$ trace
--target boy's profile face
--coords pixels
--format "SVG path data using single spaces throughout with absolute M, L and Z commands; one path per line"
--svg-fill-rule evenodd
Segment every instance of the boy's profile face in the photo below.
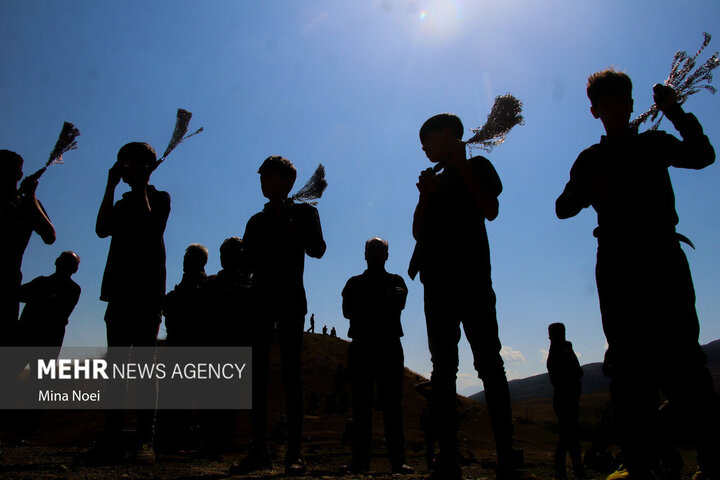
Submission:
M 264 196 L 271 201 L 282 201 L 286 199 L 294 183 L 294 179 L 283 174 L 277 170 L 265 170 L 260 175 L 261 189 Z
M 118 164 L 120 164 L 122 168 L 122 180 L 127 184 L 131 186 L 141 186 L 147 184 L 149 181 L 151 170 L 149 166 L 140 158 L 133 156 L 129 156 L 118 160 Z
M 591 112 L 594 118 L 600 119 L 607 132 L 610 132 L 625 129 L 629 124 L 631 115 L 633 111 L 633 100 L 630 95 L 616 94 L 605 96 L 599 99 L 594 106 L 591 106 Z
M 422 148 L 430 162 L 434 163 L 441 162 L 447 159 L 450 154 L 452 146 L 456 144 L 458 140 L 449 128 L 446 128 L 442 130 L 429 131 L 424 137 L 422 141 Z

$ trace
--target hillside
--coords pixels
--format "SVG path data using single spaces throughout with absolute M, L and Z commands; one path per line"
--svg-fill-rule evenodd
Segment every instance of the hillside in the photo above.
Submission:
M 513 402 L 522 402 L 531 400 L 552 398 L 553 392 L 548 373 L 545 373 L 521 379 L 509 381 L 510 394 Z M 582 365 L 584 373 L 582 380 L 583 395 L 587 395 L 606 392 L 609 387 L 609 379 L 602 374 L 602 363 L 598 362 Z M 702 346 L 703 350 L 707 356 L 708 360 L 707 364 L 715 380 L 716 385 L 720 385 L 720 339 Z M 479 402 L 485 403 L 485 392 L 481 391 L 468 397 Z

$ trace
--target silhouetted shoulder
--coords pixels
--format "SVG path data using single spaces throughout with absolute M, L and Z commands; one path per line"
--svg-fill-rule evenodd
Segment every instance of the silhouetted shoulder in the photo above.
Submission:
M 475 176 L 482 181 L 483 185 L 489 193 L 497 197 L 501 194 L 503 187 L 499 176 L 492 163 L 486 158 L 481 156 L 477 156 L 469 159 L 468 161 Z

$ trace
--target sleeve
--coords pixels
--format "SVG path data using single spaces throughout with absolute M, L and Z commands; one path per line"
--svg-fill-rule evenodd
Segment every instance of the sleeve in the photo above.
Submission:
M 405 308 L 408 291 L 407 287 L 402 277 L 398 275 L 394 275 L 394 280 L 395 286 L 393 294 L 393 298 L 395 306 L 400 312 Z
M 153 197 L 151 217 L 151 221 L 155 229 L 156 229 L 160 232 L 164 232 L 171 208 L 171 198 L 168 192 L 158 191 Z
M 31 281 L 19 287 L 18 292 L 18 298 L 20 302 L 25 303 L 31 302 L 38 294 L 38 291 L 41 287 L 43 277 L 37 277 Z
M 578 214 L 581 210 L 590 206 L 590 201 L 587 188 L 587 162 L 590 154 L 588 150 L 583 151 L 573 165 L 570 172 L 570 178 L 561 195 L 557 198 L 555 206 L 557 216 L 561 219 L 572 217 Z
M 307 205 L 307 213 L 304 217 L 304 248 L 306 253 L 311 257 L 320 259 L 323 256 L 326 250 L 326 244 L 324 240 L 318 211 L 314 207 Z
M 351 277 L 347 282 L 342 292 L 342 306 L 343 316 L 349 320 L 356 317 L 357 309 L 357 304 L 355 282 L 355 277 Z
M 58 312 L 63 319 L 65 320 L 65 324 L 67 324 L 69 318 L 77 304 L 81 293 L 81 288 L 75 284 L 72 288 L 66 299 L 65 297 L 59 307 L 60 311 Z
M 256 271 L 258 251 L 256 228 L 257 220 L 255 215 L 248 220 L 243 237 L 243 248 L 250 272 L 255 273 Z
M 704 133 L 702 127 L 696 117 L 690 113 L 685 113 L 676 118 L 673 124 L 680 134 L 683 140 L 681 141 L 671 135 L 658 132 L 666 137 L 664 144 L 664 151 L 667 155 L 669 166 L 680 168 L 697 169 L 701 169 L 713 163 L 715 159 L 715 152 L 708 138 Z
M 502 183 L 497 172 L 491 162 L 485 157 L 478 156 L 471 159 L 471 167 L 474 175 L 488 193 L 497 198 L 501 193 L 503 188 Z

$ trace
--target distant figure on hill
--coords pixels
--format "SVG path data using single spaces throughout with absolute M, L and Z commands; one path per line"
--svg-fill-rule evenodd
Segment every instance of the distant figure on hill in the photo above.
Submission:
M 262 192 L 268 200 L 262 211 L 251 217 L 247 224 L 243 240 L 253 278 L 253 289 L 257 307 L 257 315 L 254 322 L 257 333 L 253 343 L 252 404 L 252 452 L 231 469 L 231 473 L 242 474 L 271 467 L 267 446 L 267 398 L 269 375 L 270 346 L 276 331 L 279 341 L 281 357 L 281 376 L 285 392 L 288 428 L 285 475 L 303 475 L 307 468 L 301 449 L 303 409 L 303 392 L 301 374 L 302 341 L 307 304 L 303 280 L 305 255 L 321 259 L 326 249 L 317 209 L 306 203 L 296 203 L 288 197 L 296 178 L 296 169 L 289 160 L 280 156 L 271 156 L 264 161 L 258 170 Z
M 24 180 L 18 189 L 17 184 L 23 176 L 23 158 L 17 153 L 7 150 L 0 150 L 0 251 L 4 252 L 0 260 L 0 289 L 3 293 L 0 297 L 0 346 L 12 346 L 15 342 L 19 308 L 18 290 L 22 282 L 21 264 L 24 254 L 33 231 L 37 233 L 47 245 L 53 244 L 56 237 L 55 230 L 42 205 L 35 195 L 38 184 L 37 179 L 29 177 Z
M 405 305 L 408 290 L 402 277 L 386 272 L 385 265 L 388 255 L 388 242 L 376 236 L 366 242 L 365 249 L 366 271 L 360 275 L 350 278 L 342 291 L 344 316 L 351 322 L 348 335 L 351 339 L 348 364 L 352 395 L 353 427 L 353 458 L 349 470 L 353 473 L 366 473 L 370 467 L 372 428 L 372 408 L 374 396 L 374 386 L 377 385 L 379 408 L 383 412 L 386 438 L 389 450 L 392 473 L 406 474 L 413 473 L 413 469 L 407 465 L 404 452 L 405 440 L 403 431 L 401 401 L 404 371 L 404 357 L 400 338 L 403 334 L 400 317 Z
M 695 293 L 688 262 L 679 242 L 690 242 L 675 231 L 678 220 L 669 167 L 700 169 L 714 163 L 715 153 L 699 122 L 694 116 L 683 111 L 671 86 L 655 85 L 654 102 L 681 134 L 683 141 L 662 131 L 633 132 L 629 124 L 633 106 L 631 79 L 626 74 L 610 69 L 590 75 L 587 86 L 593 116 L 601 120 L 606 132 L 599 142 L 583 151 L 572 166 L 568 183 L 556 202 L 556 215 L 562 219 L 574 216 L 591 205 L 598 215 L 594 236 L 598 239 L 596 277 L 603 327 L 608 343 L 603 372 L 611 378 L 611 397 L 627 474 L 632 478 L 656 478 L 665 474 L 657 469 L 664 436 L 657 418 L 660 390 L 685 417 L 698 447 L 698 478 L 720 478 L 720 404 L 706 364 L 706 357 L 698 343 L 699 323 L 695 307 Z
M 68 320 L 78 301 L 81 293 L 81 287 L 70 278 L 78 271 L 80 259 L 76 252 L 66 251 L 60 254 L 55 262 L 55 272 L 49 276 L 40 276 L 21 286 L 19 290 L 19 300 L 26 304 L 20 317 L 18 333 L 18 346 L 27 346 L 56 347 L 55 359 L 59 353 L 63 341 Z
M 164 233 L 170 211 L 170 195 L 149 184 L 149 179 L 157 161 L 155 150 L 147 143 L 134 142 L 124 145 L 118 152 L 117 161 L 109 170 L 106 189 L 97 215 L 96 232 L 100 238 L 112 237 L 101 287 L 100 299 L 108 303 L 105 318 L 109 351 L 107 360 L 124 364 L 129 359 L 121 357 L 121 347 L 155 347 L 162 316 L 166 278 Z M 122 434 L 124 422 L 124 410 L 107 410 L 105 431 L 101 439 L 80 459 L 89 462 L 117 462 L 125 459 Z M 136 411 L 138 417 L 133 456 L 137 462 L 154 463 L 153 433 L 155 412 L 151 409 Z M 156 398 L 155 381 L 139 382 L 136 395 Z M 115 203 L 114 193 L 121 179 L 131 188 Z M 107 395 L 124 396 L 124 386 L 118 382 Z M 133 359 L 138 363 L 153 363 L 153 356 Z
M 419 272 L 424 288 L 424 304 L 432 369 L 431 417 L 440 448 L 439 460 L 432 474 L 432 480 L 458 480 L 463 477 L 458 458 L 456 378 L 458 367 L 458 345 L 462 326 L 473 353 L 475 368 L 485 387 L 488 408 L 495 439 L 497 455 L 497 478 L 503 480 L 515 478 L 523 474 L 515 458 L 519 456 L 513 447 L 513 428 L 509 388 L 502 358 L 496 313 L 496 297 L 492 286 L 490 254 L 486 224 L 497 217 L 502 183 L 490 160 L 480 156 L 467 159 L 465 142 L 461 141 L 465 127 L 455 114 L 443 113 L 429 118 L 421 127 L 419 135 L 423 150 L 434 167 L 422 171 L 418 180 L 419 199 L 414 213 L 412 230 L 416 243 L 408 273 L 412 279 Z
M 326 325 L 324 325 L 322 331 L 322 335 L 327 335 L 328 333 L 328 329 Z
M 336 338 L 337 336 L 337 332 L 335 328 L 336 327 L 332 327 L 330 332 L 330 336 Z
M 547 363 L 547 367 L 554 390 L 553 401 L 553 407 L 558 420 L 559 438 L 554 457 L 555 480 L 567 480 L 566 463 L 566 454 L 570 454 L 576 479 L 586 479 L 587 475 L 583 465 L 579 439 L 579 402 L 582 390 L 581 381 L 583 371 L 570 342 L 566 340 L 566 334 L 565 325 L 561 323 L 554 323 L 548 326 L 549 338 L 551 342 Z
M 310 318 L 310 326 L 307 331 L 309 333 L 314 333 L 315 331 L 315 320 L 314 313 L 313 313 Z
M 194 242 L 187 247 L 183 261 L 183 276 L 180 283 L 165 296 L 163 311 L 167 333 L 167 346 L 196 346 L 203 345 L 199 333 L 207 314 L 206 309 L 207 305 L 204 296 L 204 289 L 207 279 L 205 268 L 209 256 L 207 247 Z

